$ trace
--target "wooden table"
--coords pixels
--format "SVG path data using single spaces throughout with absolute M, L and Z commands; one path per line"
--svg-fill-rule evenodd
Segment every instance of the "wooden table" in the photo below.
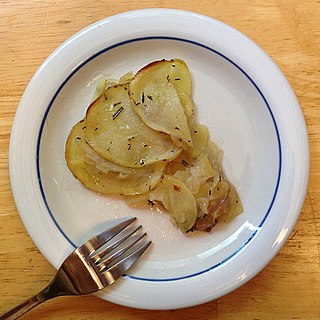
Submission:
M 0 0 L 0 145 L 1 149 L 0 170 L 0 314 L 34 294 L 48 283 L 55 271 L 33 244 L 20 220 L 11 192 L 8 167 L 8 150 L 11 128 L 15 112 L 22 94 L 35 71 L 49 54 L 62 42 L 87 25 L 116 13 L 149 7 L 166 7 L 193 11 L 211 16 L 240 30 L 261 46 L 278 64 L 288 79 L 300 102 L 308 127 L 311 151 L 311 167 L 309 188 L 301 216 L 289 239 L 280 252 L 264 270 L 244 286 L 217 300 L 193 308 L 157 312 L 132 309 L 115 305 L 92 296 L 59 298 L 40 306 L 27 315 L 26 319 L 150 319 L 320 319 L 320 256 L 319 252 L 320 212 L 320 86 L 320 1 L 260 1 L 244 0 L 240 1 L 166 0 L 115 1 L 53 0 Z

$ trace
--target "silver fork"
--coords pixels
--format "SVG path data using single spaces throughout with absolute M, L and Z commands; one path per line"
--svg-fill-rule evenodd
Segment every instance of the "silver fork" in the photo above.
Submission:
M 22 303 L 0 317 L 1 320 L 8 319 L 16 319 L 40 304 L 55 297 L 67 295 L 81 295 L 93 293 L 106 287 L 113 283 L 127 271 L 140 257 L 152 242 L 150 241 L 138 243 L 147 233 L 135 234 L 141 227 L 141 225 L 135 227 L 127 228 L 137 219 L 134 217 L 121 222 L 109 229 L 95 236 L 84 243 L 77 248 L 65 259 L 51 283 L 36 295 Z

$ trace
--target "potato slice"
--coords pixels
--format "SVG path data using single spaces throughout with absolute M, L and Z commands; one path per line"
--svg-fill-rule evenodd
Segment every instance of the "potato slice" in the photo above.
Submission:
M 183 232 L 186 232 L 192 228 L 195 223 L 197 216 L 197 207 L 195 199 L 191 192 L 183 182 L 173 177 L 168 175 L 164 175 L 163 178 L 153 192 L 150 193 L 149 199 L 152 201 L 157 201 L 161 202 L 168 211 L 174 224 Z
M 187 65 L 183 60 L 179 59 L 174 59 L 169 62 L 172 62 L 170 70 L 169 77 L 173 83 L 179 97 L 181 103 L 184 108 L 185 113 L 188 121 L 189 127 L 194 123 L 194 103 L 192 97 L 192 84 L 190 72 Z
M 226 178 L 222 178 L 213 188 L 212 184 L 212 180 L 203 185 L 198 194 L 195 196 L 198 209 L 199 218 L 197 220 L 194 226 L 194 230 L 207 231 L 211 231 L 212 227 L 219 221 L 228 221 L 237 215 L 243 212 L 242 204 L 234 187 Z
M 180 170 L 175 173 L 174 176 L 185 183 L 188 188 L 190 189 L 193 194 L 197 194 L 202 185 L 206 183 L 207 180 L 213 177 L 214 171 L 211 164 L 208 159 L 206 152 L 202 152 L 195 160 L 193 165 L 188 167 L 184 170 Z
M 179 59 L 173 59 L 167 62 L 170 64 L 170 81 L 172 81 L 176 89 L 178 94 L 185 94 L 191 97 L 192 91 L 192 84 L 191 79 L 190 72 L 187 65 L 183 60 Z
M 186 170 L 186 168 L 194 165 L 198 156 L 203 152 L 207 152 L 208 142 L 208 138 L 209 134 L 206 126 L 194 123 L 191 128 L 191 133 L 194 145 L 193 149 L 183 150 L 178 157 L 168 163 L 165 170 L 166 174 L 174 175 L 178 171 L 182 171 Z
M 183 95 L 185 86 L 188 93 L 191 92 L 191 82 L 189 88 L 189 81 L 184 81 L 185 72 L 178 72 L 178 66 L 185 66 L 182 64 L 173 60 L 171 61 L 156 61 L 144 67 L 138 72 L 130 83 L 129 88 L 130 96 L 133 101 L 133 105 L 136 112 L 147 125 L 155 130 L 170 134 L 172 138 L 178 146 L 186 149 L 193 146 L 190 131 L 188 125 L 187 113 L 182 105 L 176 87 Z M 170 73 L 173 73 L 174 78 L 170 78 Z M 180 68 L 185 71 L 183 67 Z
M 87 109 L 86 118 L 73 127 L 66 143 L 66 159 L 68 167 L 76 178 L 88 188 L 101 193 L 121 195 L 128 205 L 138 208 L 145 208 L 157 204 L 167 209 L 173 223 L 183 232 L 197 230 L 210 232 L 217 221 L 227 221 L 244 210 L 236 190 L 226 177 L 222 168 L 222 151 L 210 141 L 207 127 L 196 123 L 195 118 L 190 72 L 184 61 L 176 59 L 151 62 L 134 75 L 131 71 L 118 80 L 108 79 L 99 82 L 95 91 L 94 100 Z
M 133 72 L 129 72 L 124 75 L 118 80 L 112 79 L 102 79 L 98 81 L 93 97 L 93 100 L 97 99 L 107 88 L 115 85 L 122 84 L 128 84 L 132 79 L 134 75 L 133 76 Z
M 128 86 L 125 84 L 112 86 L 106 89 L 103 94 L 90 105 L 87 111 L 86 117 L 87 121 L 86 138 L 91 147 L 102 157 L 119 165 L 133 168 L 142 167 L 160 161 L 167 161 L 173 159 L 178 156 L 181 151 L 173 142 L 169 135 L 154 130 L 147 126 L 134 111 L 128 93 Z
M 188 121 L 189 129 L 193 125 L 195 121 L 194 108 L 194 103 L 192 98 L 186 94 L 182 92 L 183 93 L 179 93 L 177 90 L 178 97 L 179 95 L 180 102 L 184 109 L 185 114 L 187 118 L 187 123 Z
M 186 116 L 188 120 L 189 128 L 194 122 L 194 103 L 192 97 L 192 84 L 190 72 L 187 65 L 183 60 L 179 59 L 174 59 L 169 62 L 173 62 L 171 65 L 169 78 L 171 79 L 179 97 L 181 103 L 184 108 Z
M 69 168 L 76 178 L 89 189 L 106 194 L 115 194 L 132 195 L 144 193 L 150 191 L 159 183 L 165 166 L 165 162 L 159 162 L 155 164 L 136 169 L 123 167 L 106 160 L 94 152 L 94 151 L 86 142 L 85 131 L 86 133 L 86 121 L 82 120 L 75 125 L 68 136 L 65 153 L 66 161 Z
M 200 155 L 200 153 L 206 150 L 208 142 L 209 133 L 208 128 L 204 125 L 202 125 L 194 123 L 190 129 L 193 142 L 194 146 L 192 150 L 191 151 L 191 156 L 195 158 L 196 157 Z

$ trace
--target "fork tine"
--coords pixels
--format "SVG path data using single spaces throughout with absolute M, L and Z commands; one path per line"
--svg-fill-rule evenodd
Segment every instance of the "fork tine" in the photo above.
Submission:
M 133 218 L 129 218 L 123 221 L 101 233 L 93 237 L 84 243 L 79 247 L 79 250 L 85 249 L 89 249 L 89 252 L 92 253 L 92 252 L 100 247 L 109 240 L 116 236 L 116 235 L 132 223 L 138 218 L 134 217 Z
M 130 254 L 115 264 L 111 267 L 104 270 L 100 273 L 100 277 L 105 283 L 109 285 L 116 281 L 119 277 L 120 277 L 137 261 L 150 245 L 153 242 L 149 241 L 148 242 L 138 248 Z
M 147 235 L 148 234 L 144 233 L 142 234 L 136 235 L 131 237 L 130 242 L 129 242 L 124 246 L 118 250 L 117 250 L 112 254 L 106 257 L 101 257 L 100 262 L 99 260 L 97 264 L 96 262 L 97 267 L 99 267 L 101 273 L 104 270 L 119 257 L 126 252 L 134 245 Z
M 104 246 L 101 250 L 98 250 L 98 252 L 95 251 L 90 254 L 90 258 L 94 259 L 95 263 L 97 264 L 101 259 L 104 256 L 109 252 L 116 248 L 117 247 L 126 240 L 133 234 L 143 227 L 140 225 L 132 229 L 128 232 L 122 236 L 120 238 L 116 239 L 109 244 Z M 118 234 L 120 235 L 121 233 L 119 232 Z

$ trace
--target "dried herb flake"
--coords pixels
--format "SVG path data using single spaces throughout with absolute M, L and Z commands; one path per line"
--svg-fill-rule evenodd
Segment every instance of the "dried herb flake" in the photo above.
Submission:
M 155 204 L 155 202 L 154 202 L 149 199 L 148 200 L 148 204 L 151 204 L 149 205 L 154 206 Z
M 122 108 L 124 107 L 120 107 L 116 113 L 112 116 L 113 120 L 115 120 L 120 114 L 124 109 Z
M 188 166 L 189 165 L 187 161 L 183 159 L 181 162 L 184 166 Z

